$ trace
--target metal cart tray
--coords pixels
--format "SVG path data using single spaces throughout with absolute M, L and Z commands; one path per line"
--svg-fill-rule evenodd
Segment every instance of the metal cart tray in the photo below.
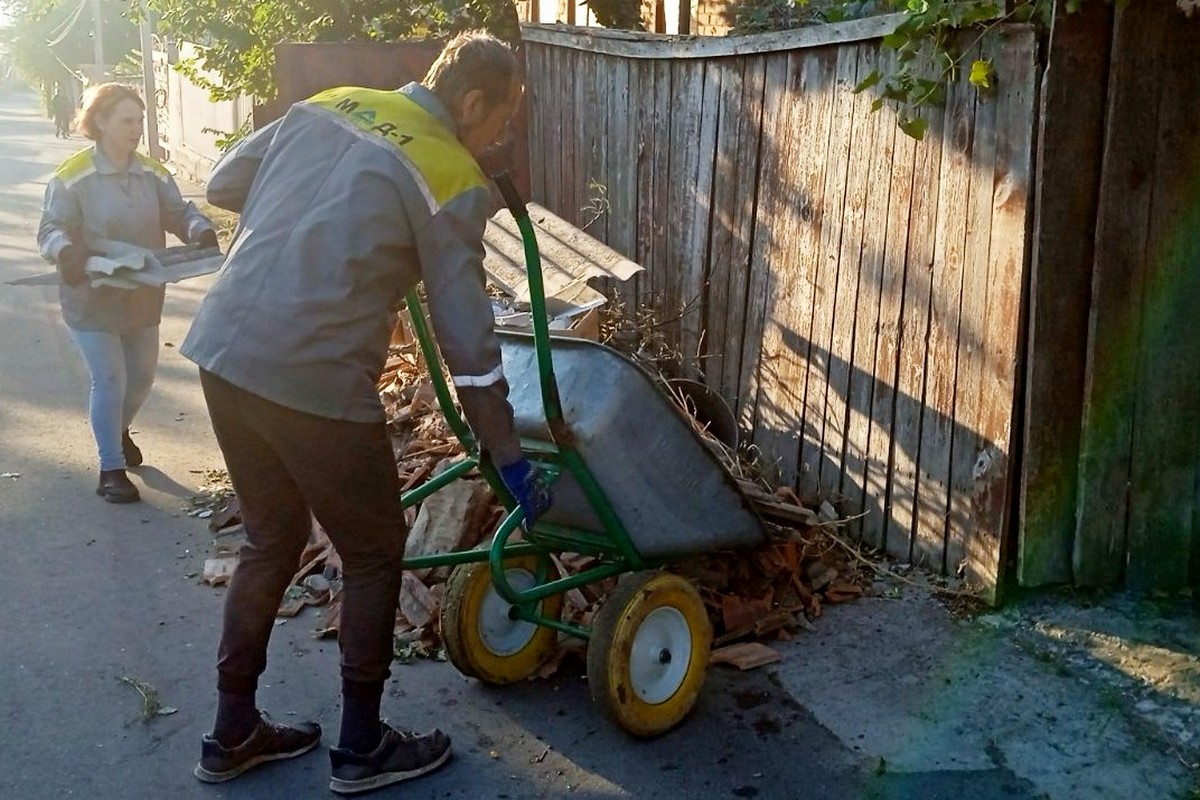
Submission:
M 640 555 L 651 558 L 684 555 L 760 544 L 765 536 L 762 524 L 724 466 L 702 441 L 690 424 L 639 365 L 614 349 L 582 339 L 558 336 L 551 337 L 554 366 L 564 419 L 578 451 L 600 485 Z M 532 334 L 498 331 L 518 434 L 524 439 L 551 445 L 540 390 L 534 338 Z M 597 532 L 604 530 L 572 475 L 564 471 L 554 486 L 555 502 L 545 521 Z

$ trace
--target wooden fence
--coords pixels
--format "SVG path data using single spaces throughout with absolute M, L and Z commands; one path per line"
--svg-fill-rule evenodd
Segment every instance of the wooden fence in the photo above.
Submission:
M 1021 508 L 1020 582 L 1028 585 L 1071 582 L 1084 585 L 1124 583 L 1133 589 L 1175 589 L 1200 583 L 1200 256 L 1200 77 L 1192 63 L 1200 48 L 1200 18 L 1187 19 L 1173 1 L 1149 0 L 1114 10 L 1102 4 L 1086 4 L 1082 14 L 1061 15 L 1050 43 L 1046 91 L 1043 103 L 1039 209 L 1031 297 L 1027 442 Z
M 1007 26 L 974 45 L 966 56 L 993 57 L 999 75 L 996 92 L 982 96 L 961 80 L 950 87 L 945 108 L 928 112 L 929 131 L 920 143 L 900 133 L 888 109 L 872 113 L 873 93 L 853 94 L 856 83 L 891 57 L 878 43 L 898 19 L 886 17 L 776 34 L 698 41 L 526 25 L 533 197 L 647 267 L 634 289 L 637 302 L 655 305 L 663 317 L 682 312 L 669 332 L 687 367 L 728 399 L 756 447 L 803 496 L 832 498 L 845 517 L 858 517 L 863 537 L 897 556 L 968 576 L 973 584 L 994 592 L 1010 535 L 1021 355 L 1036 90 L 1035 36 L 1028 26 Z

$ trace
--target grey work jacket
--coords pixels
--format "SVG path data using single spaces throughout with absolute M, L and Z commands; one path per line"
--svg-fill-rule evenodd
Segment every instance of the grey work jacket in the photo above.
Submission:
M 58 167 L 47 186 L 37 239 L 41 256 L 55 263 L 62 248 L 73 243 L 85 246 L 105 240 L 124 242 L 154 250 L 165 247 L 167 230 L 185 242 L 195 241 L 203 232 L 212 229 L 210 221 L 189 201 L 185 201 L 171 175 L 161 163 L 137 152 L 126 169 L 118 169 L 95 145 L 71 155 Z M 65 322 L 76 329 L 118 333 L 160 323 L 165 291 L 162 287 L 122 288 L 92 286 L 86 282 L 73 287 L 60 285 L 60 301 Z
M 218 277 L 202 304 L 180 351 L 209 373 L 283 406 L 322 417 L 374 423 L 385 418 L 376 386 L 386 359 L 394 310 L 415 285 L 423 279 L 437 340 L 471 427 L 498 465 L 520 458 L 482 266 L 482 242 L 491 196 L 477 163 L 457 140 L 453 121 L 438 100 L 422 85 L 411 84 L 395 92 L 345 87 L 324 92 L 292 106 L 285 116 L 245 139 L 214 167 L 207 194 L 214 205 L 241 212 L 239 231 Z

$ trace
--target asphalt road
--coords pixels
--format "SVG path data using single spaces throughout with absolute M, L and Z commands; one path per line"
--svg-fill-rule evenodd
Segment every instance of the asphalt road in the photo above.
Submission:
M 54 288 L 6 286 L 7 281 L 46 271 L 34 243 L 44 185 L 55 165 L 85 142 L 59 140 L 30 92 L 0 93 L 0 282 L 0 474 L 0 614 L 0 799 L 15 800 L 62 798 L 330 798 L 325 749 L 294 761 L 266 766 L 222 787 L 201 785 L 191 776 L 202 734 L 209 729 L 215 694 L 214 660 L 223 592 L 196 579 L 212 541 L 205 525 L 184 511 L 207 469 L 221 468 L 193 368 L 172 346 L 182 339 L 207 279 L 170 287 L 162 330 L 162 356 L 156 387 L 135 426 L 148 463 L 133 474 L 144 501 L 127 507 L 105 504 L 93 493 L 98 471 L 86 416 L 87 373 L 61 321 Z M 877 776 L 878 762 L 837 740 L 764 671 L 738 673 L 722 668 L 713 673 L 694 715 L 680 729 L 651 742 L 636 741 L 605 723 L 589 701 L 586 684 L 578 674 L 497 690 L 464 679 L 448 664 L 420 663 L 395 667 L 383 713 L 400 725 L 417 728 L 438 724 L 454 737 L 456 757 L 449 767 L 419 781 L 382 791 L 375 796 L 421 798 L 843 798 L 1017 798 L 1034 796 L 1005 769 Z M 339 713 L 336 645 L 312 638 L 319 621 L 311 609 L 277 627 L 259 702 L 277 718 L 315 718 L 326 727 L 326 745 L 333 743 Z M 177 713 L 142 721 L 140 695 L 125 679 L 140 681 Z

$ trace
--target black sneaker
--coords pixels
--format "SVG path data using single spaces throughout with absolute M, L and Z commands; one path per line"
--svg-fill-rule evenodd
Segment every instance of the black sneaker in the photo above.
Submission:
M 142 453 L 131 437 L 128 429 L 124 429 L 122 436 L 122 449 L 127 467 L 135 467 L 140 466 L 143 462 L 143 457 Z
M 195 778 L 207 783 L 219 783 L 233 779 L 250 769 L 266 762 L 293 758 L 310 751 L 319 744 L 321 733 L 320 725 L 312 722 L 301 723 L 295 727 L 272 723 L 266 715 L 262 714 L 258 726 L 242 745 L 227 749 L 209 735 L 202 737 L 202 756 L 194 771 Z
M 435 770 L 447 762 L 451 754 L 451 742 L 449 737 L 439 730 L 420 735 L 394 729 L 382 722 L 383 736 L 380 744 L 371 754 L 361 755 L 345 749 L 331 748 L 330 755 L 332 768 L 331 791 L 341 794 L 358 794 L 424 775 Z
M 137 502 L 140 498 L 139 491 L 127 476 L 124 469 L 101 471 L 96 494 L 104 498 L 109 503 L 128 503 Z

